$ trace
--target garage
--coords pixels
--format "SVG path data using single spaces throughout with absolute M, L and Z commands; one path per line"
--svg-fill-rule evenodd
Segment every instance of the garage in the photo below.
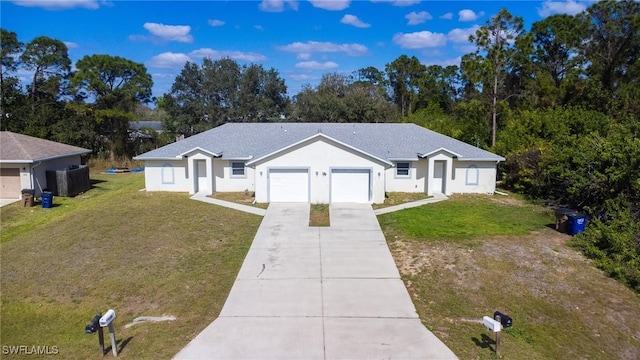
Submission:
M 269 169 L 269 202 L 309 202 L 309 173 L 308 169 Z
M 363 203 L 370 203 L 371 175 L 371 169 L 331 169 L 331 202 L 334 203 L 342 202 Z
M 18 168 L 0 168 L 0 198 L 11 199 L 17 199 L 21 197 L 21 192 L 20 169 Z

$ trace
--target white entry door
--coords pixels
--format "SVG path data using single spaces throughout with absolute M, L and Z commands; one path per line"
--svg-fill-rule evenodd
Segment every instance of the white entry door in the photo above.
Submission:
M 309 174 L 308 169 L 269 169 L 269 202 L 309 202 Z
M 334 203 L 342 202 L 363 203 L 369 203 L 370 197 L 370 169 L 332 169 L 331 174 L 331 202 Z
M 434 161 L 434 176 L 432 185 L 433 187 L 433 192 L 440 193 L 444 193 L 445 177 L 445 161 Z
M 196 160 L 196 167 L 197 175 L 196 173 L 197 183 L 197 187 L 198 187 L 195 192 L 205 192 L 210 189 L 208 189 L 207 178 L 207 174 L 206 161 L 204 160 Z

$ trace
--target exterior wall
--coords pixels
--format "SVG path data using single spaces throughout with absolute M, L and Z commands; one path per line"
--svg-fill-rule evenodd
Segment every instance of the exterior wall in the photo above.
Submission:
M 427 169 L 427 159 L 421 159 L 419 160 L 410 162 L 410 175 L 408 178 L 402 177 L 396 177 L 396 167 L 386 169 L 385 173 L 386 179 L 386 192 L 425 192 Z M 402 163 L 407 161 L 398 161 Z
M 160 191 L 183 192 L 189 192 L 189 182 L 187 176 L 187 160 L 147 160 L 145 163 L 145 186 L 147 191 Z
M 451 186 L 450 188 L 452 193 L 493 193 L 496 189 L 496 170 L 497 166 L 496 162 L 480 162 L 462 161 L 454 160 L 453 163 L 454 170 L 453 177 L 450 181 Z
M 311 203 L 330 203 L 330 169 L 347 168 L 371 169 L 372 181 L 372 202 L 381 204 L 384 200 L 385 169 L 384 165 L 372 159 L 367 158 L 360 154 L 354 153 L 352 149 L 320 139 L 315 139 L 311 141 L 299 144 L 285 152 L 266 159 L 255 165 L 255 189 L 257 202 L 268 202 L 268 181 L 267 176 L 269 168 L 302 168 L 309 169 L 310 199 Z
M 241 192 L 247 190 L 252 192 L 255 191 L 254 181 L 255 179 L 255 172 L 253 168 L 247 167 L 245 165 L 245 177 L 232 177 L 231 164 L 233 162 L 245 162 L 247 161 L 235 160 L 214 159 L 213 164 L 215 180 L 215 188 L 217 192 Z
M 81 156 L 79 155 L 65 157 L 49 160 L 38 163 L 31 164 L 30 170 L 33 177 L 33 183 L 27 188 L 35 189 L 35 197 L 40 196 L 42 191 L 48 188 L 46 178 L 46 171 L 52 171 L 66 169 L 73 165 L 81 165 Z

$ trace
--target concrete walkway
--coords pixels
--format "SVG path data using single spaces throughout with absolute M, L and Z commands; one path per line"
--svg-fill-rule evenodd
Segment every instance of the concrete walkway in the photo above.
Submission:
M 369 205 L 355 204 L 331 205 L 331 228 L 308 228 L 309 205 L 271 203 L 219 317 L 176 355 L 175 359 L 443 359 L 456 359 L 455 355 L 421 323 L 396 267 L 372 209 Z
M 449 199 L 446 195 L 439 193 L 434 193 L 433 197 L 426 199 L 402 204 L 374 210 L 374 215 L 379 215 L 397 211 L 404 209 L 421 206 L 427 204 L 443 201 Z

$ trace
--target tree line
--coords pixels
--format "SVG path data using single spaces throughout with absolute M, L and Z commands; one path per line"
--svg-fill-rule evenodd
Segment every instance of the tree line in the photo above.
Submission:
M 289 98 L 285 82 L 276 70 L 256 65 L 240 65 L 229 58 L 186 63 L 169 91 L 155 100 L 158 107 L 151 116 L 163 121 L 166 132 L 161 136 L 150 131 L 150 140 L 143 142 L 127 137 L 128 122 L 136 120 L 138 105 L 151 101 L 151 79 L 143 65 L 110 55 L 85 56 L 71 73 L 66 46 L 58 40 L 40 36 L 24 46 L 13 32 L 2 29 L 1 130 L 10 130 L 90 148 L 97 154 L 110 156 L 131 155 L 171 142 L 175 135 L 189 136 L 228 122 L 292 121 L 303 122 L 412 122 L 504 156 L 507 160 L 499 166 L 502 185 L 551 205 L 571 206 L 592 216 L 586 235 L 577 237 L 574 243 L 609 273 L 640 293 L 640 61 L 640 3 L 633 1 L 602 1 L 594 3 L 578 15 L 554 15 L 534 23 L 527 31 L 522 18 L 503 9 L 468 38 L 477 50 L 463 56 L 459 66 L 424 65 L 415 57 L 401 55 L 381 69 L 369 66 L 350 73 L 326 73 L 317 86 L 304 85 L 299 93 Z M 19 66 L 34 72 L 31 84 L 21 85 L 14 73 Z

